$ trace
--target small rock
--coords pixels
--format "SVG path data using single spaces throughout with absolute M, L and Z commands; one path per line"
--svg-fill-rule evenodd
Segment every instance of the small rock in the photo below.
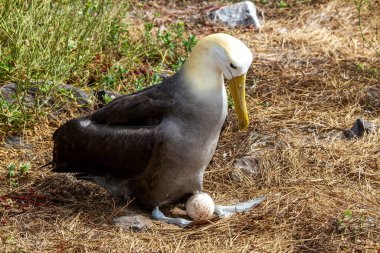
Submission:
M 242 180 L 241 173 L 247 176 L 255 176 L 259 174 L 259 160 L 257 156 L 245 156 L 236 160 L 234 164 L 234 171 L 231 176 L 235 180 L 240 181 Z
M 33 145 L 32 144 L 23 142 L 21 137 L 19 136 L 8 136 L 5 141 L 5 147 L 9 148 L 24 149 L 28 149 L 33 147 Z
M 148 229 L 153 226 L 153 222 L 149 219 L 141 215 L 132 215 L 130 216 L 123 216 L 116 218 L 113 219 L 114 224 L 126 230 L 140 231 L 143 230 Z
M 208 15 L 212 22 L 220 22 L 225 24 L 232 28 L 236 26 L 241 26 L 245 27 L 250 25 L 254 25 L 257 29 L 261 27 L 260 22 L 257 16 L 256 9 L 255 5 L 250 1 L 242 2 L 223 7 L 217 10 L 211 11 Z
M 20 136 L 8 136 L 6 139 L 5 143 L 10 146 L 19 145 L 23 144 L 22 143 L 21 138 Z
M 371 86 L 367 87 L 363 90 L 362 95 L 361 102 L 366 105 L 368 105 L 372 107 L 380 109 L 380 86 Z
M 58 85 L 58 89 L 63 89 L 72 93 L 73 97 L 75 98 L 77 103 L 82 106 L 88 107 L 92 104 L 91 100 L 86 92 L 79 88 L 68 84 L 60 84 L 62 85 Z
M 9 83 L 7 84 L 6 84 L 0 88 L 0 93 L 3 98 L 8 102 L 9 102 L 14 99 L 14 95 L 16 94 L 17 90 L 17 84 L 13 83 Z
M 0 93 L 3 98 L 9 103 L 13 103 L 17 102 L 16 97 L 18 95 L 24 97 L 19 99 L 23 101 L 23 104 L 29 107 L 33 106 L 36 102 L 36 96 L 40 93 L 39 89 L 39 82 L 31 82 L 29 87 L 24 91 L 17 94 L 19 89 L 18 84 L 14 83 L 10 83 L 5 85 L 0 88 Z M 82 106 L 87 107 L 91 106 L 91 101 L 87 93 L 79 88 L 74 86 L 65 84 L 61 84 L 56 87 L 58 90 L 62 89 L 71 93 L 76 100 L 77 103 Z M 54 85 L 50 82 L 46 82 L 50 85 Z M 43 95 L 48 97 L 48 94 Z M 54 100 L 49 102 L 54 103 Z M 57 89 L 52 89 L 55 90 Z
M 165 33 L 164 32 L 168 29 L 166 29 L 165 25 L 161 25 L 159 29 L 159 34 Z
M 318 25 L 326 25 L 330 23 L 333 18 L 334 17 L 324 12 L 319 12 L 321 13 L 316 13 L 312 15 L 308 18 L 307 23 L 309 26 Z
M 278 27 L 277 31 L 282 34 L 284 34 L 288 33 L 289 30 L 287 29 L 289 28 L 283 27 L 279 28 Z
M 20 96 L 20 101 L 22 100 L 25 105 L 29 107 L 33 106 L 35 102 L 34 94 L 30 91 L 26 92 L 21 92 L 18 89 L 18 85 L 15 83 L 10 83 L 6 84 L 0 88 L 0 94 L 5 101 L 10 104 L 18 103 L 16 97 L 17 99 L 18 92 L 20 92 L 19 96 Z M 23 97 L 21 100 L 21 96 Z
M 171 75 L 167 73 L 159 73 L 158 76 L 163 79 L 166 79 L 170 77 Z
M 360 118 L 358 118 L 351 129 L 347 129 L 343 131 L 343 134 L 345 138 L 350 139 L 360 137 L 364 135 L 364 133 L 370 133 L 374 131 L 378 127 L 373 123 L 372 123 Z

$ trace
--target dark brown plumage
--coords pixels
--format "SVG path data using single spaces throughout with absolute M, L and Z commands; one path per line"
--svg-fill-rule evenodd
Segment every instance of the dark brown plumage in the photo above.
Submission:
M 162 146 L 170 145 L 175 147 L 172 141 L 168 141 L 169 136 L 178 134 L 176 129 L 170 130 L 163 121 L 175 115 L 186 115 L 184 121 L 178 123 L 186 125 L 189 116 L 194 123 L 202 119 L 197 116 L 199 108 L 195 105 L 193 110 L 189 110 L 187 105 L 181 106 L 174 100 L 175 96 L 180 96 L 186 101 L 189 95 L 185 88 L 185 81 L 180 81 L 181 75 L 178 73 L 160 84 L 129 95 L 125 95 L 118 97 L 102 108 L 87 116 L 70 120 L 57 129 L 53 136 L 54 143 L 53 156 L 54 172 L 75 172 L 78 178 L 92 181 L 120 196 L 127 195 L 139 196 L 139 200 L 146 206 L 152 207 L 164 202 L 164 198 L 173 199 L 178 199 L 193 191 L 201 189 L 201 183 L 193 182 L 179 190 L 172 190 L 169 197 L 149 193 L 152 189 L 165 187 L 156 185 L 155 180 L 159 180 L 160 175 L 164 169 L 174 169 L 174 165 L 187 159 L 175 154 Z M 202 124 L 188 124 L 189 132 L 194 131 L 196 126 Z M 197 168 L 202 168 L 202 162 Z M 187 141 L 182 141 L 185 145 Z
M 87 116 L 70 120 L 57 129 L 54 135 L 53 165 L 56 172 L 71 172 L 76 174 L 78 178 L 89 180 L 103 187 L 113 194 L 126 197 L 132 195 L 145 206 L 151 208 L 174 202 L 196 191 L 202 191 L 203 174 L 215 151 L 220 132 L 227 113 L 227 98 L 223 80 L 223 74 L 232 80 L 230 84 L 238 100 L 238 115 L 245 128 L 249 122 L 245 107 L 244 94 L 245 75 L 252 60 L 252 54 L 242 42 L 226 34 L 215 34 L 205 38 L 197 45 L 181 70 L 157 85 L 133 94 L 119 97 L 104 107 Z M 232 61 L 237 68 L 228 69 Z
M 70 120 L 57 129 L 53 135 L 54 145 L 53 155 L 54 167 L 53 171 L 58 172 L 71 172 L 84 174 L 88 173 L 94 176 L 112 176 L 126 178 L 130 179 L 138 176 L 143 173 L 153 155 L 154 148 L 161 144 L 160 138 L 156 132 L 156 126 L 161 122 L 164 115 L 172 110 L 174 102 L 172 96 L 163 89 L 164 85 L 150 87 L 133 94 L 120 96 L 112 101 L 104 107 L 87 116 Z

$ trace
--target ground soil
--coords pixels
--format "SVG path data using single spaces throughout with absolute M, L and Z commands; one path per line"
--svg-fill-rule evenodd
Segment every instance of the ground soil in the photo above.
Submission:
M 44 119 L 33 129 L 25 130 L 21 136 L 23 144 L 10 146 L 4 142 L 0 146 L 0 252 L 380 252 L 380 147 L 380 132 L 376 130 L 357 139 L 342 139 L 342 131 L 350 127 L 359 116 L 380 126 L 380 58 L 371 47 L 363 46 L 356 10 L 352 1 L 295 1 L 287 8 L 279 8 L 275 1 L 258 5 L 258 10 L 266 18 L 260 31 L 252 27 L 231 29 L 210 23 L 205 17 L 207 11 L 221 5 L 202 2 L 159 2 L 146 4 L 146 17 L 157 11 L 162 14 L 153 22 L 164 25 L 177 20 L 184 21 L 187 28 L 199 38 L 214 32 L 227 32 L 243 40 L 254 51 L 255 59 L 248 77 L 247 100 L 251 122 L 248 131 L 237 132 L 234 111 L 230 112 L 215 155 L 205 174 L 204 188 L 217 203 L 225 204 L 246 200 L 266 194 L 268 199 L 251 212 L 185 229 L 158 222 L 149 230 L 140 232 L 123 231 L 112 224 L 112 218 L 127 214 L 131 204 L 112 197 L 100 188 L 89 183 L 75 180 L 71 175 L 58 175 L 51 172 L 49 167 L 38 168 L 51 159 L 52 132 L 68 118 L 82 114 L 77 111 Z M 256 156 L 260 173 L 255 176 L 247 176 L 235 170 L 233 165 L 236 159 L 246 155 Z M 373 1 L 374 6 L 363 11 L 363 30 L 367 36 L 374 35 L 376 24 L 379 28 L 379 1 Z M 11 163 L 31 162 L 31 168 L 28 174 L 13 182 L 7 176 L 7 167 Z M 131 15 L 131 22 L 140 23 Z M 140 212 L 149 218 L 149 213 Z

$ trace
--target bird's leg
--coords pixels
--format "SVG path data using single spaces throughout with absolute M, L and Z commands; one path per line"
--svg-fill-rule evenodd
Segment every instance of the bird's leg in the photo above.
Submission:
M 260 197 L 244 202 L 233 205 L 225 206 L 219 205 L 215 205 L 214 214 L 215 214 L 221 218 L 232 216 L 233 214 L 245 212 L 250 210 L 257 206 L 259 204 L 266 199 L 266 196 L 260 196 Z M 187 227 L 192 224 L 192 221 L 187 220 L 182 218 L 173 218 L 165 216 L 159 209 L 159 207 L 157 207 L 153 209 L 152 213 L 152 217 L 156 220 L 162 221 L 169 224 L 173 224 L 183 228 Z
M 178 226 L 182 228 L 184 228 L 190 225 L 192 222 L 188 220 L 181 218 L 171 218 L 164 215 L 159 209 L 159 207 L 155 207 L 152 212 L 152 217 L 156 220 L 162 221 L 169 224 L 173 224 Z
M 225 206 L 219 205 L 215 205 L 214 213 L 220 217 L 222 218 L 231 216 L 236 213 L 240 213 L 248 211 L 252 209 L 262 202 L 262 201 L 266 199 L 266 196 L 260 196 L 260 197 L 244 202 L 233 205 Z

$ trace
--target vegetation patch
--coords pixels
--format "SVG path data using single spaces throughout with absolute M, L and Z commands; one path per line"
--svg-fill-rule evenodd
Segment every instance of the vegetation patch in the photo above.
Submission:
M 13 96 L 0 95 L 0 252 L 317 252 L 378 252 L 380 248 L 380 196 L 379 152 L 380 134 L 378 129 L 357 138 L 342 138 L 342 130 L 350 128 L 357 118 L 362 118 L 379 126 L 380 108 L 379 42 L 378 38 L 379 16 L 378 0 L 256 1 L 258 11 L 264 13 L 265 21 L 260 31 L 251 27 L 230 29 L 208 22 L 206 12 L 232 1 L 96 1 L 0 0 L 0 90 L 10 83 L 17 84 Z M 48 167 L 39 168 L 51 160 L 52 152 L 51 137 L 56 128 L 68 119 L 87 113 L 74 98 L 73 91 L 59 88 L 64 83 L 85 91 L 91 96 L 98 91 L 129 93 L 159 82 L 164 74 L 172 74 L 182 65 L 198 38 L 214 32 L 229 33 L 244 41 L 253 50 L 255 58 L 247 79 L 247 103 L 251 123 L 247 131 L 238 133 L 233 112 L 229 115 L 215 155 L 205 174 L 204 183 L 205 191 L 219 204 L 234 203 L 267 194 L 268 199 L 251 212 L 197 227 L 182 229 L 155 221 L 151 229 L 140 233 L 120 231 L 111 220 L 132 211 L 133 203 L 113 198 L 103 190 L 87 182 L 78 181 L 70 175 L 53 174 Z M 235 176 L 234 161 L 243 156 L 254 156 L 258 171 L 253 175 Z M 113 98 L 105 96 L 106 103 Z M 141 213 L 148 218 L 150 213 Z
M 170 72 L 178 70 L 197 41 L 195 36 L 185 31 L 184 22 L 173 22 L 163 29 L 155 26 L 153 22 L 146 21 L 141 25 L 134 25 L 132 19 L 125 14 L 132 13 L 132 4 L 127 1 L 53 1 L 47 0 L 21 1 L 1 0 L 0 5 L 0 83 L 5 84 L 12 82 L 18 84 L 12 99 L 4 100 L 4 94 L 0 100 L 1 112 L 0 138 L 5 136 L 9 132 L 17 133 L 38 123 L 41 117 L 45 117 L 52 109 L 48 102 L 53 97 L 65 103 L 67 97 L 62 94 L 62 89 L 56 89 L 59 84 L 71 84 L 91 91 L 102 90 L 114 90 L 121 93 L 129 93 L 161 81 L 160 73 L 166 70 Z M 31 91 L 34 91 L 33 105 L 28 104 L 25 100 Z

